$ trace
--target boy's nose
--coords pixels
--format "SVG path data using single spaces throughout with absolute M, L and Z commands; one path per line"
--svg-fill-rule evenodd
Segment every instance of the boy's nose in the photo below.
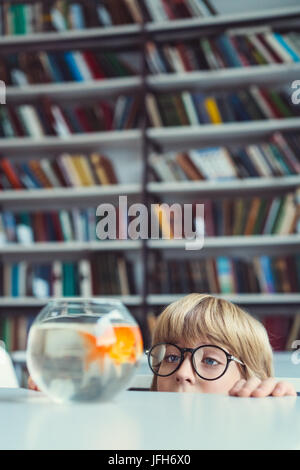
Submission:
M 175 376 L 177 383 L 188 382 L 194 385 L 195 381 L 195 373 L 191 362 L 191 358 L 190 354 L 186 354 L 184 360 L 177 371 L 175 372 Z

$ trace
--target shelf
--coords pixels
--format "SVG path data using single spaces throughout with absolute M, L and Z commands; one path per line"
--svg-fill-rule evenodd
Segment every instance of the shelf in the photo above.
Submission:
M 0 309 L 13 308 L 41 308 L 46 305 L 49 300 L 55 299 L 54 297 L 50 298 L 23 297 L 1 297 Z M 119 296 L 115 295 L 104 295 L 100 297 L 102 298 L 113 299 L 122 301 L 125 305 L 132 306 L 139 306 L 142 301 L 142 297 L 138 295 Z M 72 297 L 71 300 L 76 300 L 76 297 Z
M 300 7 L 276 8 L 254 11 L 247 11 L 244 13 L 234 13 L 201 18 L 193 18 L 159 22 L 146 23 L 145 28 L 148 33 L 155 37 L 156 40 L 163 40 L 172 38 L 177 39 L 187 36 L 187 33 L 194 34 L 204 33 L 206 31 L 211 32 L 212 28 L 222 30 L 230 28 L 246 26 L 256 26 L 265 22 L 280 23 L 289 20 L 289 25 L 295 19 L 295 27 L 297 24 L 295 17 L 300 16 Z
M 162 92 L 169 92 L 173 90 L 178 90 L 189 89 L 190 91 L 197 90 L 224 89 L 239 86 L 247 86 L 253 84 L 267 84 L 286 83 L 298 78 L 300 74 L 300 63 L 293 64 L 274 64 L 204 71 L 194 71 L 183 73 L 176 73 L 152 75 L 146 78 L 146 82 L 153 91 Z M 135 76 L 133 77 L 107 78 L 107 79 L 82 82 L 72 82 L 28 85 L 24 86 L 10 86 L 6 87 L 6 98 L 8 103 L 16 103 L 27 100 L 34 101 L 45 95 L 56 100 L 62 100 L 67 101 L 75 98 L 80 100 L 92 97 L 113 96 L 117 94 L 136 92 L 141 89 L 142 81 L 140 77 Z
M 137 24 L 131 24 L 109 27 L 105 27 L 87 28 L 83 30 L 71 30 L 60 32 L 56 31 L 50 32 L 45 32 L 22 35 L 14 35 L 0 36 L 0 48 L 5 48 L 6 52 L 16 50 L 21 47 L 23 52 L 25 49 L 32 51 L 35 47 L 38 49 L 48 50 L 54 47 L 57 49 L 61 47 L 67 48 L 88 47 L 89 43 L 95 44 L 95 40 L 101 41 L 101 47 L 106 46 L 116 46 L 123 47 L 131 45 L 138 45 L 140 40 L 141 26 Z
M 205 237 L 204 242 L 204 247 L 200 250 L 188 250 L 186 247 L 187 240 L 149 240 L 148 245 L 149 249 L 171 251 L 173 255 L 180 255 L 185 257 L 190 256 L 216 256 L 223 255 L 228 256 L 233 255 L 250 256 L 263 254 L 268 255 L 288 254 L 300 252 L 300 234 L 292 234 L 290 235 L 271 235 L 229 236 Z M 195 244 L 195 239 L 191 241 Z
M 151 128 L 146 132 L 151 141 L 167 150 L 177 150 L 200 146 L 245 142 L 249 143 L 251 139 L 255 141 L 260 138 L 266 138 L 276 131 L 294 131 L 300 129 L 300 117 L 293 117 L 291 118 L 266 120 L 258 121 L 219 124 L 219 125 L 208 124 L 196 126 L 183 126 L 156 128 Z M 0 152 L 5 152 L 7 155 L 26 152 L 59 151 L 68 151 L 82 149 L 90 149 L 100 146 L 103 150 L 124 148 L 124 146 L 130 149 L 140 150 L 142 137 L 141 130 L 137 129 L 130 130 L 76 134 L 64 138 L 57 136 L 46 136 L 40 139 L 28 137 L 20 138 L 5 138 L 0 140 Z
M 253 85 L 253 84 L 260 85 L 286 83 L 299 78 L 300 74 L 300 63 L 292 64 L 276 64 L 241 67 L 204 71 L 194 71 L 183 73 L 175 73 L 152 75 L 148 77 L 147 82 L 153 91 L 162 92 L 169 92 L 175 90 L 180 90 L 189 89 L 189 91 L 200 90 L 215 90 Z
M 197 126 L 182 126 L 158 128 L 150 128 L 148 131 L 148 136 L 157 146 L 161 146 L 165 151 L 170 150 L 180 150 L 200 146 L 202 147 L 212 145 L 223 145 L 233 143 L 243 143 L 253 141 L 268 137 L 275 131 L 294 131 L 300 129 L 300 117 L 291 117 L 293 118 L 275 119 L 246 122 L 218 124 L 205 124 Z
M 220 297 L 240 305 L 250 305 L 254 306 L 263 305 L 293 306 L 300 308 L 300 293 L 290 294 L 283 294 L 279 293 L 277 294 L 211 294 L 217 297 Z M 51 298 L 19 297 L 1 297 L 0 310 L 7 308 L 42 308 Z M 147 302 L 148 306 L 163 306 L 180 299 L 187 294 L 152 294 L 147 296 Z M 101 298 L 114 299 L 122 301 L 125 304 L 131 306 L 139 306 L 142 302 L 142 297 L 138 295 L 120 296 L 111 296 L 101 296 Z M 77 299 L 75 297 L 71 299 Z
M 4 152 L 8 155 L 19 153 L 23 156 L 26 151 L 31 153 L 35 152 L 52 151 L 69 151 L 81 149 L 93 149 L 101 147 L 102 150 L 114 149 L 118 149 L 126 147 L 133 150 L 138 150 L 141 144 L 141 131 L 137 129 L 132 130 L 101 132 L 96 132 L 77 134 L 73 134 L 67 137 L 51 136 L 46 136 L 40 139 L 31 137 L 5 138 L 0 140 L 0 152 Z
M 205 237 L 203 249 L 193 250 L 188 250 L 186 247 L 187 240 L 147 240 L 146 244 L 149 249 L 156 250 L 164 250 L 178 256 L 217 256 L 221 254 L 228 256 L 233 254 L 245 255 L 245 249 L 247 255 L 259 254 L 298 253 L 300 248 L 300 234 L 292 234 L 290 235 L 267 235 L 233 236 Z M 0 258 L 6 261 L 14 259 L 31 259 L 36 258 L 41 259 L 41 256 L 48 259 L 52 259 L 56 256 L 60 258 L 69 256 L 73 259 L 91 255 L 93 253 L 103 251 L 134 251 L 141 250 L 142 246 L 142 240 L 100 240 L 84 242 L 77 241 L 55 242 L 39 242 L 28 244 L 11 243 L 0 246 Z
M 77 241 L 55 242 L 38 242 L 30 244 L 23 244 L 13 243 L 0 246 L 0 257 L 2 261 L 23 260 L 31 260 L 35 259 L 42 260 L 52 260 L 56 257 L 60 259 L 69 258 L 73 260 L 92 255 L 94 253 L 102 251 L 125 251 L 140 250 L 142 246 L 142 242 L 139 240 L 99 240 L 95 241 L 81 242 Z
M 250 305 L 254 306 L 263 305 L 277 305 L 279 306 L 288 305 L 292 306 L 293 305 L 300 309 L 300 293 L 290 294 L 277 293 L 275 294 L 212 294 L 212 295 L 223 298 L 234 303 L 242 305 Z M 147 301 L 148 305 L 155 306 L 161 306 L 166 305 L 180 299 L 187 294 L 152 294 L 147 297 Z
M 15 210 L 26 209 L 37 210 L 49 208 L 56 209 L 75 207 L 88 207 L 96 206 L 102 202 L 117 203 L 119 195 L 125 195 L 136 199 L 141 195 L 142 187 L 140 184 L 118 184 L 116 185 L 107 185 L 90 187 L 41 189 L 27 190 L 8 190 L 0 191 L 0 206 L 6 210 Z M 147 188 L 148 193 L 166 198 L 173 198 L 180 195 L 181 199 L 219 197 L 239 196 L 244 195 L 274 193 L 279 194 L 283 192 L 295 190 L 300 184 L 300 175 L 271 178 L 252 178 L 222 181 L 189 181 L 167 182 L 154 182 L 148 183 Z
M 119 184 L 117 185 L 107 185 L 88 187 L 81 187 L 75 188 L 71 187 L 65 188 L 41 189 L 27 190 L 10 190 L 0 191 L 0 204 L 3 208 L 12 210 L 23 209 L 33 209 L 37 210 L 55 208 L 57 209 L 71 207 L 79 207 L 96 206 L 103 201 L 112 203 L 117 202 L 120 195 L 125 195 L 129 197 L 138 197 L 141 193 L 141 184 Z
M 105 27 L 87 28 L 83 30 L 73 30 L 61 32 L 56 31 L 50 32 L 35 33 L 26 35 L 12 35 L 0 37 L 0 45 L 8 51 L 22 47 L 22 50 L 28 49 L 33 50 L 34 45 L 44 50 L 51 49 L 55 43 L 56 48 L 60 46 L 67 47 L 85 46 L 90 42 L 94 43 L 95 40 L 101 40 L 101 46 L 122 47 L 139 44 L 142 31 L 141 25 L 137 24 L 129 24 L 109 27 Z M 265 22 L 281 23 L 287 20 L 294 21 L 297 26 L 296 17 L 300 15 L 300 7 L 289 7 L 287 8 L 277 8 L 252 12 L 241 13 L 226 15 L 218 15 L 210 17 L 185 19 L 160 22 L 150 22 L 145 24 L 145 29 L 147 34 L 153 36 L 157 39 L 172 39 L 172 35 L 176 40 L 183 34 L 198 34 L 206 30 L 210 31 L 214 28 L 222 30 L 231 27 L 235 27 L 261 24 Z
M 197 181 L 155 182 L 148 183 L 147 189 L 149 193 L 157 195 L 163 195 L 167 197 L 181 196 L 181 198 L 200 197 L 206 198 L 207 197 L 227 196 L 231 195 L 236 196 L 251 194 L 279 193 L 283 191 L 293 190 L 300 186 L 300 175 L 289 176 L 272 178 L 260 177 L 222 181 L 222 180 Z
M 68 82 L 60 83 L 38 84 L 22 86 L 10 86 L 6 87 L 6 98 L 8 103 L 15 103 L 26 100 L 34 101 L 45 95 L 56 100 L 62 100 L 67 101 L 75 98 L 79 100 L 87 98 L 103 97 L 112 96 L 118 94 L 128 94 L 132 92 L 136 92 L 141 86 L 141 81 L 140 77 L 121 77 L 119 78 L 111 78 L 100 80 L 81 82 Z

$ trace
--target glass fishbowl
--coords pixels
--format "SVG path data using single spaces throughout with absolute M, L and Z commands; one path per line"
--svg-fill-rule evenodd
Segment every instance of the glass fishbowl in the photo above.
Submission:
M 44 307 L 35 320 L 29 332 L 27 352 L 27 364 L 29 373 L 40 390 L 57 402 L 103 401 L 109 400 L 119 392 L 126 389 L 136 371 L 143 352 L 143 345 L 142 336 L 138 325 L 128 310 L 120 301 L 101 299 L 69 299 L 64 298 L 52 300 Z

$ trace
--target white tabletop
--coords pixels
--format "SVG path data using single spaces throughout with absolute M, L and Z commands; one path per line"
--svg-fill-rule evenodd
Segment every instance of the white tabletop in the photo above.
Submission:
M 143 392 L 127 391 L 120 394 L 110 403 L 94 403 L 62 405 L 53 403 L 41 393 L 22 389 L 4 389 L 0 390 L 0 448 L 9 450 L 13 449 L 60 449 L 157 450 L 220 449 L 300 449 L 300 397 L 266 398 L 242 398 L 214 395 L 181 393 Z

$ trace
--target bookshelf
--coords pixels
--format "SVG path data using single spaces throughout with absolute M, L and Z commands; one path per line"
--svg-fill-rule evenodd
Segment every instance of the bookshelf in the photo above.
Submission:
M 0 191 L 0 205 L 2 210 L 20 211 L 57 210 L 75 207 L 95 207 L 102 202 L 116 203 L 119 195 L 127 195 L 129 200 L 149 205 L 153 197 L 166 201 L 193 201 L 203 198 L 251 196 L 270 194 L 284 194 L 297 189 L 300 184 L 300 174 L 272 178 L 256 177 L 226 181 L 152 181 L 149 177 L 149 155 L 153 150 L 157 152 L 182 151 L 209 146 L 239 145 L 260 142 L 271 137 L 274 132 L 300 132 L 300 114 L 280 119 L 200 125 L 161 127 L 151 127 L 147 119 L 145 102 L 147 93 L 169 93 L 185 91 L 216 92 L 254 86 L 280 86 L 299 78 L 300 62 L 288 63 L 171 73 L 150 74 L 146 62 L 146 42 L 153 41 L 159 46 L 169 41 L 190 40 L 214 33 L 222 33 L 230 28 L 269 25 L 283 31 L 290 29 L 299 30 L 300 7 L 289 8 L 159 22 L 151 22 L 55 32 L 41 32 L 24 35 L 0 36 L 0 55 L 41 51 L 94 49 L 100 43 L 103 50 L 133 49 L 141 55 L 140 70 L 135 76 L 107 78 L 93 81 L 32 84 L 8 86 L 6 91 L 7 103 L 15 106 L 25 103 L 34 105 L 45 95 L 59 103 L 86 102 L 125 95 L 139 95 L 144 106 L 137 128 L 131 129 L 73 134 L 69 136 L 18 137 L 0 138 L 0 153 L 16 162 L 66 152 L 109 152 L 115 164 L 120 166 L 125 175 L 119 184 L 112 185 L 71 188 L 8 190 Z M 195 254 L 183 250 L 184 240 L 115 240 L 114 241 L 58 242 L 35 243 L 28 245 L 13 243 L 0 246 L 0 261 L 11 262 L 30 260 L 45 262 L 57 257 L 63 260 L 77 260 L 103 252 L 125 253 L 137 266 L 137 294 L 119 296 L 124 303 L 133 308 L 144 331 L 145 341 L 149 341 L 146 318 L 150 308 L 160 308 L 178 298 L 181 294 L 153 294 L 149 289 L 148 281 L 149 257 L 154 252 L 167 257 L 175 255 L 187 259 Z M 299 255 L 300 234 L 283 235 L 227 236 L 207 237 L 198 258 L 220 255 L 245 255 L 249 257 L 263 255 Z M 299 311 L 300 293 L 249 294 L 229 294 L 227 298 L 247 308 L 255 314 L 266 315 L 285 309 L 291 315 Z M 1 300 L 0 316 L 26 312 L 37 312 L 47 300 L 29 296 L 16 298 L 3 296 Z M 135 169 L 135 178 L 127 182 L 127 176 L 131 170 L 127 166 Z
M 282 310 L 282 306 L 290 306 L 299 308 L 299 295 L 297 294 L 284 295 L 280 294 L 267 295 L 263 296 L 247 294 L 241 295 L 224 295 L 224 293 L 221 297 L 238 304 L 246 306 L 251 305 L 258 305 L 269 306 L 276 303 Z M 151 295 L 148 300 L 150 305 L 166 305 L 170 303 L 179 299 L 181 295 L 165 295 L 163 296 Z
M 280 252 L 289 253 L 297 253 L 299 249 L 300 237 L 297 233 L 290 235 L 282 236 L 280 235 L 276 236 L 272 235 L 230 236 L 206 237 L 204 243 L 203 254 L 208 255 L 213 255 L 233 252 L 235 255 L 242 254 L 246 249 L 248 254 L 253 253 L 259 254 L 260 253 L 268 253 L 272 254 Z M 170 251 L 184 250 L 184 240 L 149 240 L 148 243 L 149 248 L 158 250 L 161 249 Z M 194 256 L 191 249 L 190 253 L 184 253 L 184 257 Z M 198 256 L 202 256 L 200 252 Z
M 292 190 L 296 189 L 299 184 L 299 176 L 282 177 L 274 181 L 272 179 L 262 177 L 256 178 L 254 177 L 247 180 L 219 181 L 217 187 L 213 181 L 203 181 L 199 182 L 194 181 L 184 182 L 149 182 L 148 187 L 149 193 L 156 195 L 160 193 L 165 195 L 167 197 L 174 199 L 174 196 L 183 198 L 196 196 L 205 197 L 225 193 L 229 196 L 234 195 L 256 194 L 275 193 L 273 192 L 279 193 L 283 191 Z
M 66 188 L 58 188 L 54 191 L 49 189 L 21 190 L 17 192 L 13 190 L 8 190 L 0 194 L 0 204 L 2 208 L 11 210 L 19 208 L 34 209 L 39 207 L 40 209 L 50 207 L 53 209 L 72 206 L 75 204 L 83 206 L 94 206 L 109 199 L 112 202 L 117 202 L 119 195 L 126 195 L 136 199 L 141 192 L 141 184 L 132 184 L 109 185 L 96 187 Z
M 270 120 L 259 124 L 252 122 L 219 124 L 217 129 L 212 125 L 207 124 L 204 129 L 193 126 L 177 128 L 157 129 L 149 129 L 149 136 L 153 143 L 162 147 L 167 151 L 174 149 L 183 149 L 188 147 L 203 146 L 212 146 L 216 144 L 235 142 L 235 143 L 256 141 L 260 138 L 267 137 L 276 131 L 282 131 L 299 130 L 300 118 L 296 117 L 294 118 L 288 118 L 279 123 L 278 120 Z
M 49 136 L 42 139 L 34 139 L 29 137 L 5 139 L 1 140 L 0 145 L 0 152 L 10 155 L 19 153 L 30 152 L 31 155 L 38 154 L 42 152 L 63 152 L 67 150 L 84 149 L 88 150 L 100 146 L 104 151 L 112 148 L 119 150 L 125 146 L 132 150 L 139 148 L 141 137 L 138 130 L 129 130 L 125 132 L 118 131 L 91 133 L 87 135 L 73 135 L 71 139 L 64 139 L 54 136 Z

